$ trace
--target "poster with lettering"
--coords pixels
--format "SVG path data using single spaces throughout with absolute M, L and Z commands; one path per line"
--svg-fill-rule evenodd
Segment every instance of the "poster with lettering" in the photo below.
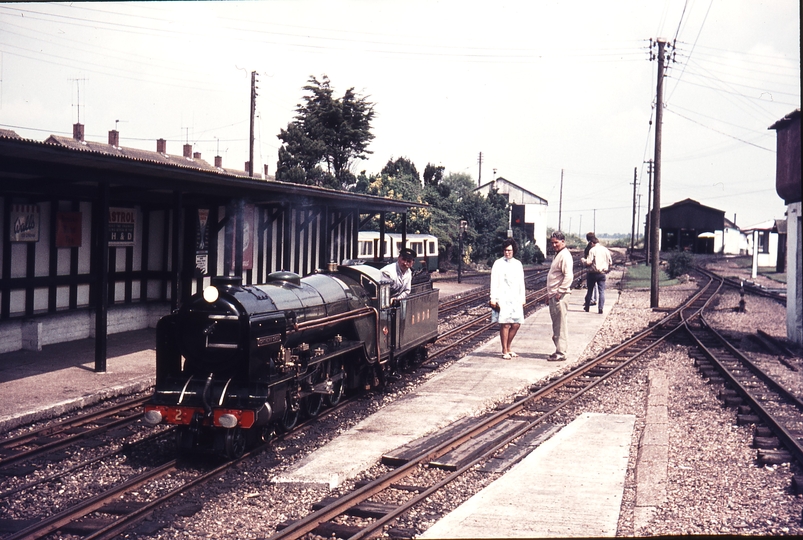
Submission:
M 137 214 L 136 210 L 133 208 L 109 207 L 109 227 L 108 246 L 120 247 L 135 246 L 135 234 Z
M 208 275 L 208 269 L 209 232 L 208 222 L 210 209 L 198 209 L 196 235 L 196 244 L 195 248 L 196 254 L 196 273 L 200 275 Z
M 81 212 L 56 212 L 56 248 L 63 248 L 80 247 L 82 244 L 82 216 Z
M 253 225 L 255 216 L 255 207 L 252 203 L 244 205 L 242 229 L 243 231 L 243 270 L 253 270 L 254 242 L 254 237 L 255 233 Z M 232 265 L 234 264 L 235 256 L 234 245 L 232 244 L 230 252 L 232 257 Z
M 11 225 L 10 232 L 10 242 L 38 242 L 39 238 L 40 220 L 39 206 L 34 204 L 11 204 L 10 221 Z

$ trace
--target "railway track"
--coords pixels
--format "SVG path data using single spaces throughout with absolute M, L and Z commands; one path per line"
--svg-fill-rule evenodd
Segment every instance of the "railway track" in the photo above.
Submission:
M 699 315 L 722 284 L 711 279 L 684 304 L 653 325 L 617 346 L 586 362 L 508 406 L 477 421 L 472 419 L 455 425 L 423 441 L 418 441 L 382 459 L 388 464 L 397 465 L 394 469 L 344 496 L 321 505 L 320 509 L 293 523 L 285 523 L 271 540 L 300 538 L 310 533 L 326 536 L 334 535 L 354 539 L 367 538 L 377 534 L 403 514 L 424 501 L 480 463 L 492 457 L 518 438 L 543 436 L 554 428 L 549 420 L 584 394 L 614 375 L 683 329 L 687 321 Z M 404 491 L 411 493 L 405 501 L 392 507 L 372 504 L 370 499 L 389 490 Z M 443 466 L 449 471 L 428 484 L 422 485 L 420 470 Z M 342 522 L 341 516 L 369 516 L 374 520 L 367 524 L 355 525 Z
M 690 343 L 696 347 L 694 354 L 696 366 L 710 382 L 716 382 L 722 385 L 720 396 L 727 405 L 738 409 L 737 422 L 744 424 L 755 424 L 754 445 L 758 450 L 758 462 L 765 464 L 776 464 L 796 460 L 803 465 L 803 400 L 776 380 L 747 356 L 732 345 L 706 321 L 703 314 L 698 319 L 685 323 Z
M 52 534 L 71 535 L 91 540 L 111 539 L 140 522 L 156 509 L 169 503 L 187 491 L 209 482 L 263 451 L 274 441 L 282 441 L 307 428 L 312 423 L 327 416 L 342 413 L 348 402 L 343 403 L 325 410 L 317 416 L 299 424 L 294 431 L 278 435 L 273 439 L 245 453 L 241 458 L 223 463 L 212 461 L 204 465 L 204 460 L 200 460 L 201 466 L 192 466 L 180 460 L 170 459 L 162 463 L 147 466 L 141 471 L 91 496 L 80 499 L 58 511 L 38 519 L 6 520 L 4 532 L 10 532 L 10 536 L 1 536 L 5 540 L 38 539 Z M 163 436 L 173 430 L 167 430 Z M 36 486 L 24 486 L 29 489 Z
M 142 405 L 147 398 L 140 397 L 89 413 L 83 414 L 28 432 L 0 441 L 0 469 L 24 460 L 29 460 L 43 454 L 75 444 L 80 441 L 103 435 L 111 430 L 130 425 L 138 421 L 142 415 Z

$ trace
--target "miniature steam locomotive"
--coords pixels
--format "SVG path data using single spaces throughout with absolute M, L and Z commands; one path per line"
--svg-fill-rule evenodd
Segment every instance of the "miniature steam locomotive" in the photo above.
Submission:
M 176 425 L 179 453 L 202 449 L 232 458 L 240 457 L 248 446 L 268 439 L 276 430 L 292 430 L 301 415 L 315 417 L 324 405 L 335 406 L 348 390 L 381 386 L 390 373 L 426 359 L 425 345 L 437 339 L 438 295 L 426 273 L 415 278 L 410 297 L 391 303 L 390 284 L 377 268 L 364 264 L 352 266 L 339 266 L 332 272 L 318 273 L 302 278 L 290 272 L 273 272 L 265 285 L 240 285 L 240 278 L 220 277 L 173 313 L 162 318 L 157 325 L 156 384 L 154 393 L 145 406 L 145 422 L 153 426 L 163 423 Z

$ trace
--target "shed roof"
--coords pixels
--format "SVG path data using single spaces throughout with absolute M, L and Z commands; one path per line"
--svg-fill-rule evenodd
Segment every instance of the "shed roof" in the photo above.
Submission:
M 691 206 L 700 209 L 708 210 L 716 212 L 720 212 L 724 214 L 724 210 L 720 210 L 709 206 L 703 205 L 697 201 L 689 198 L 676 202 L 671 205 L 661 208 L 662 212 L 666 210 L 679 208 L 685 206 Z
M 506 194 L 510 203 L 517 204 L 537 204 L 548 205 L 547 200 L 516 184 L 502 177 L 499 177 L 474 189 L 475 192 L 487 193 L 492 187 L 496 187 L 501 194 Z

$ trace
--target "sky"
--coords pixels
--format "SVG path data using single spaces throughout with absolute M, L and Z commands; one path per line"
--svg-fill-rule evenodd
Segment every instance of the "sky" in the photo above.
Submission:
M 549 201 L 548 226 L 575 233 L 631 233 L 636 179 L 637 231 L 642 234 L 649 189 L 648 161 L 654 158 L 656 125 L 657 39 L 666 40 L 669 55 L 663 93 L 660 202 L 663 207 L 687 198 L 720 210 L 742 228 L 784 216 L 785 206 L 775 191 L 775 132 L 767 128 L 800 106 L 800 9 L 798 0 L 498 0 L 265 0 L 248 2 L 180 2 L 0 3 L 0 127 L 41 142 L 51 134 L 70 136 L 76 121 L 85 125 L 86 139 L 107 143 L 109 130 L 118 129 L 121 146 L 156 150 L 156 139 L 166 138 L 168 153 L 179 154 L 187 142 L 209 162 L 219 154 L 225 167 L 243 169 L 248 157 L 251 73 L 256 72 L 255 170 L 275 172 L 280 141 L 276 135 L 293 120 L 310 77 L 329 77 L 336 98 L 352 88 L 376 107 L 368 159 L 355 162 L 351 172 L 377 174 L 389 160 L 406 157 L 423 173 L 427 163 L 443 166 L 446 173 L 466 173 L 482 184 L 501 176 Z

